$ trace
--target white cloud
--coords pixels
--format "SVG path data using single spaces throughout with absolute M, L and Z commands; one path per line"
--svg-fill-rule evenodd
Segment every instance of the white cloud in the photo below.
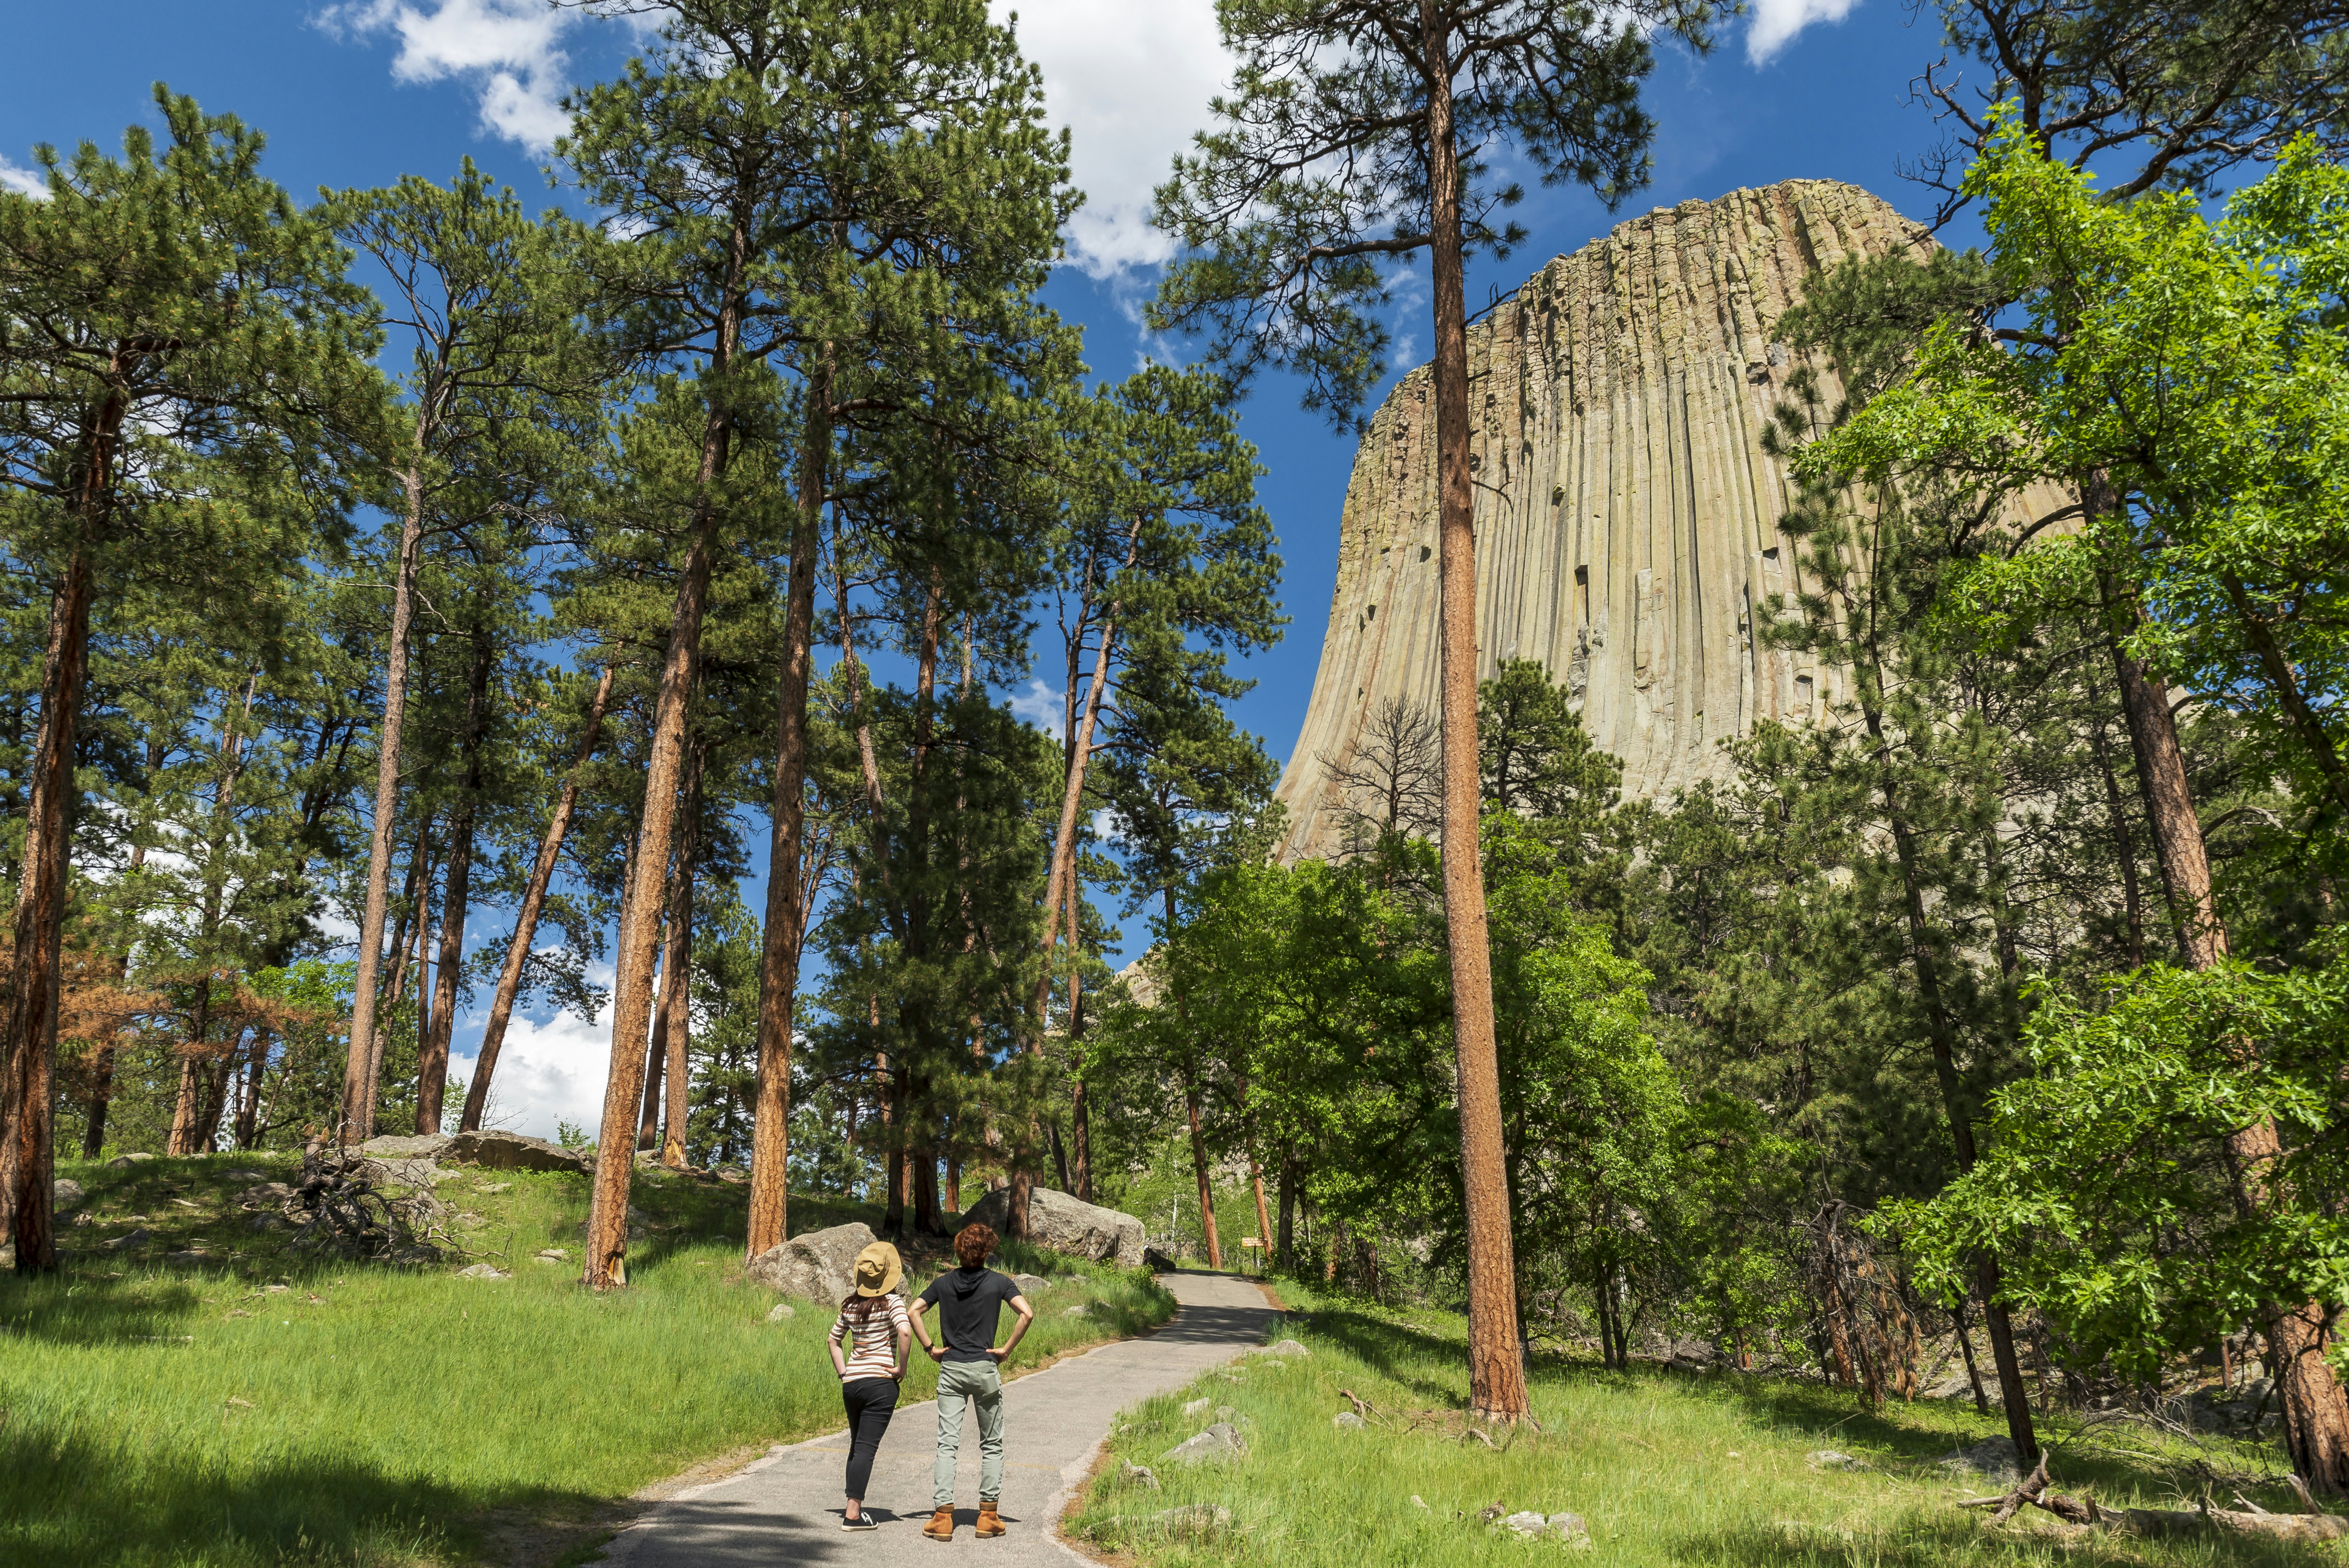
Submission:
M 1806 27 L 1815 23 L 1840 23 L 1857 5 L 1858 0 L 1754 0 L 1747 38 L 1747 57 L 1755 67 L 1769 63 Z
M 1063 693 L 1050 686 L 1043 680 L 1030 677 L 1027 692 L 1012 694 L 1008 699 L 1008 705 L 1015 717 L 1056 738 L 1061 737 L 1066 725 L 1067 701 Z
M 337 35 L 357 37 L 394 35 L 402 46 L 391 67 L 395 80 L 425 85 L 456 77 L 477 91 L 483 129 L 536 152 L 545 150 L 568 126 L 558 102 L 568 61 L 560 46 L 563 34 L 582 13 L 533 0 L 425 0 L 422 5 L 403 4 L 400 0 L 352 0 L 327 7 L 317 18 L 319 26 Z
M 0 189 L 6 189 L 36 200 L 47 200 L 48 192 L 46 174 L 38 170 L 24 169 L 15 164 L 4 155 L 0 155 Z
M 558 1119 L 570 1122 L 595 1137 L 599 1128 L 609 1068 L 612 1035 L 609 1002 L 592 1024 L 566 1011 L 541 1023 L 518 1014 L 512 1018 L 500 1052 L 491 1092 L 489 1123 L 525 1135 L 554 1140 Z M 478 1058 L 479 1035 L 488 1020 L 485 1008 L 466 1015 L 462 1027 L 473 1037 L 473 1056 L 451 1050 L 450 1077 L 470 1082 Z
M 1211 0 L 989 0 L 998 22 L 1015 15 L 1021 49 L 1042 70 L 1049 118 L 1071 130 L 1072 178 L 1089 199 L 1070 224 L 1069 243 L 1073 262 L 1093 277 L 1106 277 L 1169 259 L 1172 242 L 1147 222 L 1151 192 L 1169 174 L 1172 159 L 1208 120 L 1208 98 L 1228 83 L 1232 63 L 1219 43 Z

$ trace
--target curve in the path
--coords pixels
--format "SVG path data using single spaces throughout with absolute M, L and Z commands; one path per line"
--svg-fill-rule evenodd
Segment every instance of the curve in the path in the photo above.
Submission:
M 780 1449 L 730 1478 L 679 1494 L 621 1533 L 607 1550 L 606 1562 L 636 1568 L 769 1568 L 779 1563 L 839 1568 L 902 1563 L 907 1553 L 935 1546 L 919 1537 L 931 1508 L 931 1470 L 936 1422 L 934 1402 L 900 1406 L 876 1460 L 865 1505 L 883 1522 L 877 1530 L 850 1533 L 840 1529 L 847 1439 L 844 1429 Z M 1054 1524 L 1070 1496 L 1092 1467 L 1118 1409 L 1189 1380 L 1261 1342 L 1271 1311 L 1257 1285 L 1227 1274 L 1175 1272 L 1159 1277 L 1181 1305 L 1175 1318 L 1151 1335 L 1103 1346 L 1006 1385 L 1005 1481 L 999 1508 L 1011 1533 L 984 1544 L 993 1568 L 1064 1568 L 1077 1555 L 1059 1542 Z M 969 1545 L 977 1502 L 978 1454 L 976 1419 L 967 1418 L 957 1480 L 957 1544 Z

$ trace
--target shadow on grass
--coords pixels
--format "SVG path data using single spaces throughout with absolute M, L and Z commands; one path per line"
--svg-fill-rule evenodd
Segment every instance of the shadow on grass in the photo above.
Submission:
M 183 1278 L 115 1279 L 77 1274 L 29 1278 L 0 1276 L 0 1318 L 10 1334 L 61 1345 L 99 1346 L 175 1342 L 191 1312 L 204 1305 L 199 1290 L 207 1282 L 191 1274 Z
M 1464 1375 L 1465 1358 L 1463 1346 L 1456 1340 L 1343 1308 L 1324 1308 L 1311 1314 L 1312 1330 L 1372 1367 L 1381 1375 L 1429 1400 L 1432 1408 L 1463 1405 L 1466 1393 L 1464 1377 L 1459 1381 L 1428 1376 L 1433 1366 L 1458 1366 Z
M 225 1464 L 155 1449 L 90 1443 L 67 1428 L 14 1422 L 0 1430 L 0 1561 L 109 1568 L 117 1563 L 198 1563 L 219 1568 L 438 1555 L 440 1548 L 471 1546 L 474 1529 L 460 1521 L 487 1508 L 561 1526 L 592 1519 L 606 1500 L 547 1488 L 464 1493 L 424 1477 L 398 1477 L 323 1452 L 271 1453 L 264 1462 Z

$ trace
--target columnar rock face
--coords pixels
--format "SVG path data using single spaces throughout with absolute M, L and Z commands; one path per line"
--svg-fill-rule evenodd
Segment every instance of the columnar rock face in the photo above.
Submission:
M 1794 546 L 1776 528 L 1792 498 L 1788 475 L 1762 450 L 1763 433 L 1796 364 L 1773 331 L 1809 273 L 1856 256 L 1932 248 L 1922 230 L 1866 191 L 1832 181 L 1797 181 L 1655 211 L 1550 263 L 1470 332 L 1480 671 L 1489 676 L 1504 659 L 1537 658 L 1574 693 L 1595 742 L 1624 761 L 1626 797 L 1654 797 L 1723 771 L 1720 744 L 1765 717 L 1807 718 L 1837 696 L 1835 672 L 1755 644 L 1751 631 L 1770 595 L 1803 588 Z M 1352 767 L 1365 721 L 1392 697 L 1435 712 L 1438 688 L 1434 412 L 1431 373 L 1425 366 L 1405 377 L 1376 415 L 1359 450 L 1342 513 L 1342 538 L 1330 624 L 1307 717 L 1279 790 L 1291 813 L 1287 857 L 1326 854 L 1339 843 L 1340 798 L 1330 769 Z M 1830 407 L 1841 390 L 1822 366 L 1821 390 Z

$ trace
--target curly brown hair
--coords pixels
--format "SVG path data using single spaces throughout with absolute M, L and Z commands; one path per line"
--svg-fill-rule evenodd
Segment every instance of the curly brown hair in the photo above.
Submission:
M 976 1268 L 983 1265 L 997 1245 L 998 1234 L 984 1223 L 973 1222 L 963 1228 L 955 1237 L 953 1245 L 956 1255 L 964 1267 Z

